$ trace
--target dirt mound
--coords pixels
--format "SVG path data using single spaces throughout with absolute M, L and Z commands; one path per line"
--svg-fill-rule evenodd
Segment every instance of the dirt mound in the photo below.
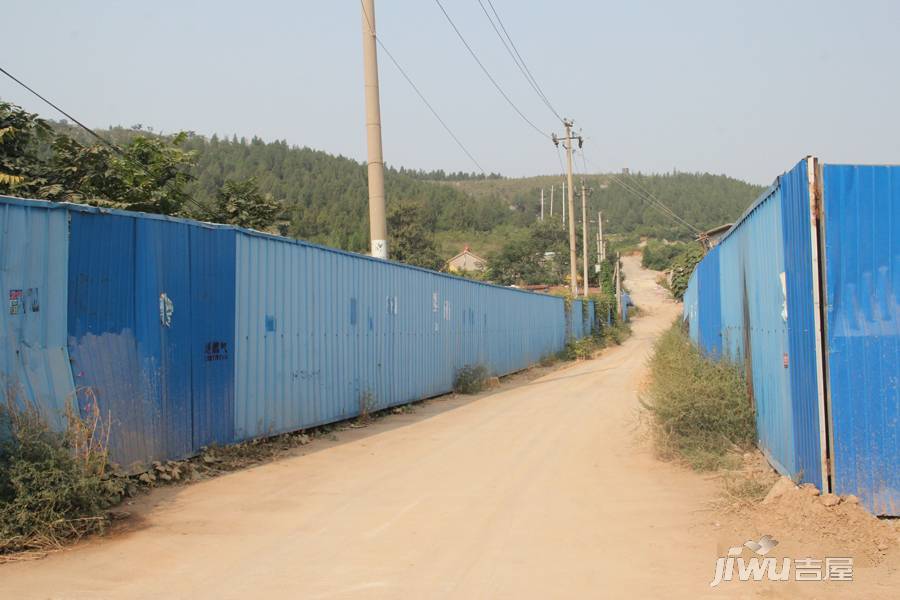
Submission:
M 893 519 L 879 519 L 865 509 L 855 496 L 839 496 L 832 494 L 822 494 L 811 484 L 797 485 L 787 477 L 777 477 L 759 452 L 744 456 L 745 486 L 752 487 L 749 481 L 760 491 L 752 501 L 735 504 L 722 533 L 738 539 L 754 539 L 764 534 L 772 535 L 780 540 L 779 550 L 787 556 L 802 557 L 853 557 L 855 566 L 864 567 L 876 566 L 886 562 L 900 562 L 900 522 Z

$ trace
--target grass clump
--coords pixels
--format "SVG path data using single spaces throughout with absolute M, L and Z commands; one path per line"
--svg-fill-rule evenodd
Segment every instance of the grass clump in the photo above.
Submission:
M 109 520 L 104 510 L 120 501 L 124 493 L 124 480 L 110 475 L 108 468 L 107 444 L 108 430 L 95 407 L 86 419 L 69 411 L 66 432 L 53 431 L 35 407 L 18 408 L 11 402 L 5 406 L 0 406 L 0 555 L 23 551 L 40 552 L 60 547 L 63 543 L 103 529 Z
M 454 380 L 453 389 L 455 393 L 462 394 L 475 394 L 481 391 L 486 387 L 488 376 L 488 369 L 483 365 L 477 364 L 475 365 L 465 365 L 457 371 Z
M 654 439 L 661 458 L 682 460 L 697 470 L 714 470 L 728 465 L 734 450 L 747 450 L 754 444 L 756 437 L 754 412 L 747 394 L 747 389 L 741 370 L 730 362 L 712 360 L 702 355 L 689 339 L 678 322 L 657 340 L 649 363 L 651 377 L 647 397 L 642 402 L 651 414 Z

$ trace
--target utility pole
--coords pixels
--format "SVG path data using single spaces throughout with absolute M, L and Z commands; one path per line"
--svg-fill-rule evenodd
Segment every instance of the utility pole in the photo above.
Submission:
M 374 258 L 388 259 L 387 231 L 385 211 L 384 171 L 377 58 L 374 0 L 362 0 L 362 17 L 366 118 L 369 208 L 371 254 Z
M 566 224 L 566 184 L 564 179 L 562 186 L 563 190 L 562 191 L 563 198 L 562 207 L 562 222 L 565 228 Z
M 616 301 L 617 319 L 621 319 L 622 315 L 621 298 L 620 269 L 619 265 L 620 263 L 620 255 L 618 252 L 616 255 L 615 278 L 615 289 Z
M 580 148 L 584 139 L 580 136 L 573 137 L 571 130 L 573 123 L 570 119 L 563 119 L 566 135 L 562 140 L 553 133 L 552 140 L 557 147 L 561 140 L 567 152 L 567 201 L 564 205 L 564 212 L 567 203 L 568 207 L 569 219 L 568 225 L 569 231 L 571 291 L 573 298 L 578 296 L 577 273 L 577 262 L 576 239 L 574 219 L 573 161 L 572 157 L 573 151 L 572 142 L 577 140 Z
M 598 212 L 599 230 L 599 250 L 600 258 L 599 256 L 601 262 L 605 260 L 605 247 L 603 241 L 602 216 L 602 212 Z
M 602 210 L 598 214 L 598 234 L 596 240 L 596 271 L 598 278 L 598 287 L 601 294 L 602 292 L 602 215 Z
M 551 185 L 550 202 L 550 213 L 551 219 L 553 215 L 554 201 L 554 185 Z
M 583 296 L 587 299 L 589 291 L 589 276 L 588 271 L 589 267 L 588 252 L 588 230 L 587 207 L 587 195 L 588 191 L 585 185 L 584 179 L 582 177 L 581 184 L 582 208 L 582 230 L 583 272 Z
M 544 219 L 544 190 L 545 189 L 541 188 L 541 192 L 540 211 L 540 220 L 543 221 Z

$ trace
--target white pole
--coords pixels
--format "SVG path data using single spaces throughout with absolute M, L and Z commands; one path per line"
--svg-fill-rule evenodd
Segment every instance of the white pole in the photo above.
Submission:
M 376 44 L 374 0 L 362 0 L 362 29 L 364 60 L 364 80 L 366 117 L 369 207 L 371 256 L 387 260 L 388 256 L 385 204 L 384 179 L 380 104 Z

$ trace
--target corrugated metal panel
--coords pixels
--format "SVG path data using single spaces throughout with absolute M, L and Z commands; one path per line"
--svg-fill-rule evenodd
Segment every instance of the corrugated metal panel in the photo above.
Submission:
M 811 219 L 810 182 L 807 177 L 807 160 L 786 174 L 755 203 L 695 270 L 685 297 L 685 318 L 691 319 L 691 336 L 707 354 L 723 356 L 743 366 L 748 377 L 756 410 L 759 445 L 779 472 L 822 487 L 823 437 L 819 416 L 824 407 L 820 391 L 822 382 L 817 355 L 817 287 L 814 283 L 814 223 Z
M 586 315 L 586 321 L 585 330 L 589 335 L 594 333 L 596 329 L 596 311 L 595 302 L 591 300 L 587 302 Z
M 68 334 L 72 368 L 82 404 L 96 399 L 103 414 L 109 414 L 112 421 L 110 447 L 112 458 L 126 467 L 187 456 L 210 442 L 227 443 L 233 440 L 233 410 L 234 230 L 192 225 L 186 221 L 70 207 L 71 232 L 69 270 Z
M 191 375 L 193 430 L 193 445 L 195 449 L 215 443 L 226 444 L 234 440 L 234 361 L 235 267 L 235 230 L 192 226 L 190 231 L 191 363 Z
M 689 336 L 692 341 L 699 346 L 699 297 L 698 293 L 699 281 L 696 268 L 690 277 L 688 286 L 683 297 L 683 321 L 687 322 Z
M 583 303 L 582 300 L 572 300 L 570 304 L 568 318 L 570 330 L 570 336 L 574 339 L 581 339 L 584 335 Z
M 4 402 L 13 399 L 40 408 L 55 427 L 63 427 L 66 399 L 75 396 L 66 344 L 66 306 L 67 300 L 66 265 L 68 258 L 68 228 L 65 211 L 34 205 L 0 196 L 0 292 L 3 296 L 3 305 L 0 311 L 0 395 Z
M 698 294 L 699 304 L 702 309 L 699 313 L 699 336 L 700 346 L 704 352 L 711 356 L 721 356 L 721 324 L 719 266 L 719 253 L 718 248 L 713 248 L 697 266 L 699 283 Z
M 785 298 L 782 285 L 784 257 L 781 214 L 782 190 L 777 187 L 754 211 L 742 225 L 742 231 L 727 242 L 732 243 L 742 240 L 746 248 L 747 303 L 750 333 L 748 337 L 752 386 L 757 415 L 757 433 L 760 447 L 779 471 L 793 478 L 796 474 L 793 440 L 793 423 L 789 373 L 783 364 L 783 358 L 788 349 L 787 328 L 783 313 Z
M 814 173 L 813 159 L 809 158 L 800 162 L 795 168 L 781 177 L 783 247 L 787 250 L 784 254 L 784 265 L 787 307 L 788 359 L 794 429 L 795 468 L 805 482 L 811 482 L 821 489 L 828 482 L 823 480 L 825 436 L 824 431 L 824 385 L 822 373 L 820 310 L 818 276 L 818 243 L 815 220 Z
M 824 165 L 824 200 L 828 387 L 833 428 L 834 487 L 838 494 L 857 494 L 866 506 L 878 514 L 900 515 L 900 393 L 900 276 L 900 167 Z
M 235 437 L 241 439 L 303 428 L 358 415 L 364 404 L 370 411 L 451 391 L 456 370 L 466 365 L 483 364 L 497 376 L 527 367 L 546 355 L 560 351 L 565 341 L 564 300 L 492 286 L 308 244 L 240 231 L 237 236 Z
M 185 456 L 192 452 L 190 381 L 190 340 L 191 314 L 187 225 L 98 213 L 72 212 L 69 273 L 69 346 L 76 383 L 81 390 L 92 390 L 103 413 L 112 417 L 111 453 L 122 465 Z M 162 321 L 161 298 L 163 294 L 172 302 L 172 313 L 167 326 Z M 83 392 L 78 395 L 83 403 L 91 398 Z

